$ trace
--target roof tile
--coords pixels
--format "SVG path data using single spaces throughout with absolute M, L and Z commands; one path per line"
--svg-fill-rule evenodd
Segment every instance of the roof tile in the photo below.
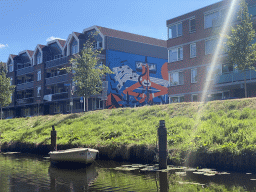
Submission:
M 113 37 L 128 40 L 138 42 L 154 45 L 156 46 L 167 47 L 167 41 L 158 39 L 145 36 L 134 34 L 126 32 L 116 30 L 103 27 L 97 26 L 103 35 L 111 37 Z

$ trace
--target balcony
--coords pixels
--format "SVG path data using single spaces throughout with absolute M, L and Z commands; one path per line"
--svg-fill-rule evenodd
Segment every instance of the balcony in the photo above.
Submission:
M 33 89 L 34 83 L 32 80 L 31 82 L 29 82 L 21 84 L 16 85 L 16 91 L 19 91 L 27 89 Z
M 17 104 L 17 105 L 30 104 L 34 102 L 34 98 L 33 97 L 29 97 L 29 98 L 18 99 L 16 100 Z
M 219 84 L 230 83 L 240 81 L 244 81 L 244 76 L 245 74 L 246 76 L 246 80 L 251 80 L 256 79 L 256 71 L 252 70 L 248 70 L 247 69 L 246 74 L 243 73 L 245 72 L 231 72 L 226 74 L 216 75 L 216 83 Z
M 65 75 L 61 75 L 52 77 L 46 79 L 46 85 L 48 85 L 60 83 L 66 82 L 68 79 L 68 74 L 63 74 Z
M 52 94 L 44 95 L 44 100 L 47 101 L 55 101 L 64 99 L 68 99 L 68 92 L 61 92 L 63 93 L 58 93 Z
M 17 70 L 17 76 L 25 75 L 26 74 L 34 72 L 33 71 L 33 66 L 27 66 L 29 67 L 22 68 Z
M 65 64 L 69 63 L 69 61 L 70 57 L 68 56 L 64 57 L 63 57 L 48 61 L 46 61 L 46 69 L 59 66 Z

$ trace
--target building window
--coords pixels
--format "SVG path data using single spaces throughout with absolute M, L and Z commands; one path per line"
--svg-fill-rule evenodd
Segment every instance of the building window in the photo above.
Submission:
M 42 62 L 42 56 L 40 51 L 38 51 L 37 56 L 37 64 L 43 63 Z
M 9 63 L 8 67 L 8 71 L 11 72 L 13 72 L 13 63 L 11 63 L 13 62 Z
M 190 44 L 190 58 L 192 58 L 196 57 L 196 43 L 192 43 L 194 44 Z
M 193 33 L 196 32 L 196 25 L 195 18 L 191 19 L 189 21 L 189 33 Z
M 207 69 L 206 80 L 208 81 L 215 80 L 217 76 L 221 75 L 222 73 L 222 65 L 216 64 L 218 65 L 213 66 L 211 78 L 210 80 L 209 77 L 211 66 L 209 66 L 205 69 Z
M 193 69 L 191 69 L 191 83 L 196 83 L 197 81 L 197 68 Z
M 211 40 L 206 40 L 205 43 L 205 55 L 212 54 L 213 54 L 214 51 L 216 46 L 217 40 L 215 39 L 209 39 Z
M 173 62 L 183 60 L 183 47 L 178 47 L 180 48 L 170 49 L 169 52 L 169 62 Z
M 212 12 L 205 15 L 204 18 L 204 25 L 205 29 L 207 28 L 214 27 L 212 26 L 216 25 L 216 23 L 219 17 L 219 13 L 217 10 L 216 12 Z
M 218 27 L 222 25 L 223 21 L 224 21 L 226 16 L 227 11 L 225 8 L 223 9 L 216 11 L 205 14 L 204 19 L 204 27 L 205 29 L 213 27 Z
M 10 85 L 14 84 L 13 83 L 13 78 L 11 76 L 10 81 Z
M 226 64 L 222 64 L 222 73 L 229 73 L 233 71 L 233 66 Z
M 182 36 L 182 23 L 178 23 L 178 24 L 173 25 L 169 27 L 169 39 L 175 38 L 181 36 Z
M 37 97 L 41 97 L 41 86 L 40 86 L 38 87 L 37 88 Z
M 40 81 L 41 79 L 41 71 L 40 69 L 37 73 L 37 81 Z
M 78 53 L 78 44 L 76 40 L 74 38 L 71 45 L 71 55 Z
M 197 102 L 198 100 L 198 95 L 192 95 L 192 100 L 193 102 Z
M 184 84 L 184 76 L 182 71 L 178 71 L 180 72 L 171 72 L 170 75 L 170 84 L 171 86 L 182 85 Z
M 170 97 L 170 103 L 173 103 L 184 102 L 184 96 L 173 96 L 175 97 Z
M 94 43 L 93 46 L 94 49 L 98 49 L 102 48 L 102 42 L 100 41 L 98 41 Z

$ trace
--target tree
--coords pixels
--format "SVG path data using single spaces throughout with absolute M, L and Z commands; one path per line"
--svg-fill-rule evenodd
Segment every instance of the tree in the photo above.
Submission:
M 1 115 L 1 121 L 2 119 L 2 108 L 8 106 L 11 102 L 11 97 L 15 87 L 10 84 L 10 78 L 7 78 L 6 75 L 6 69 L 3 69 L 3 71 L 1 67 L 0 74 L 0 99 Z M 4 66 L 2 62 L 0 62 L 0 66 Z
M 227 35 L 226 50 L 228 54 L 228 63 L 244 73 L 244 81 L 245 97 L 247 97 L 246 76 L 246 70 L 250 69 L 255 70 L 254 65 L 256 61 L 256 44 L 252 44 L 255 36 L 255 31 L 253 27 L 253 24 L 251 20 L 251 15 L 249 15 L 248 10 L 247 4 L 246 4 L 245 0 L 241 0 L 240 7 L 238 13 L 237 20 L 238 18 L 238 23 L 235 27 L 231 27 L 231 36 Z
M 109 74 L 113 72 L 105 65 L 99 65 L 99 59 L 100 61 L 99 55 L 101 52 L 101 50 L 96 50 L 93 46 L 95 43 L 95 34 L 88 39 L 84 45 L 84 47 L 81 52 L 80 52 L 76 55 L 70 61 L 72 65 L 71 69 L 73 73 L 74 77 L 73 76 L 73 81 L 78 88 L 76 91 L 77 95 L 82 96 L 86 98 L 87 106 L 86 111 L 88 111 L 88 98 L 94 95 L 100 94 L 102 90 L 102 79 L 105 74 Z

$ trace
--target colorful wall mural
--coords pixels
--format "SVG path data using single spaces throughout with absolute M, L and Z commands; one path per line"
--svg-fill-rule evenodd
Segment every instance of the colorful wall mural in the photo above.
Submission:
M 167 64 L 167 60 L 157 58 L 149 57 L 127 53 L 116 51 L 111 50 L 107 50 L 106 57 L 108 62 L 107 64 L 114 73 L 115 74 L 108 75 L 108 89 L 106 105 L 107 108 L 132 107 L 140 106 L 148 104 L 148 105 L 157 104 L 163 104 L 168 103 L 168 90 L 169 82 Z

